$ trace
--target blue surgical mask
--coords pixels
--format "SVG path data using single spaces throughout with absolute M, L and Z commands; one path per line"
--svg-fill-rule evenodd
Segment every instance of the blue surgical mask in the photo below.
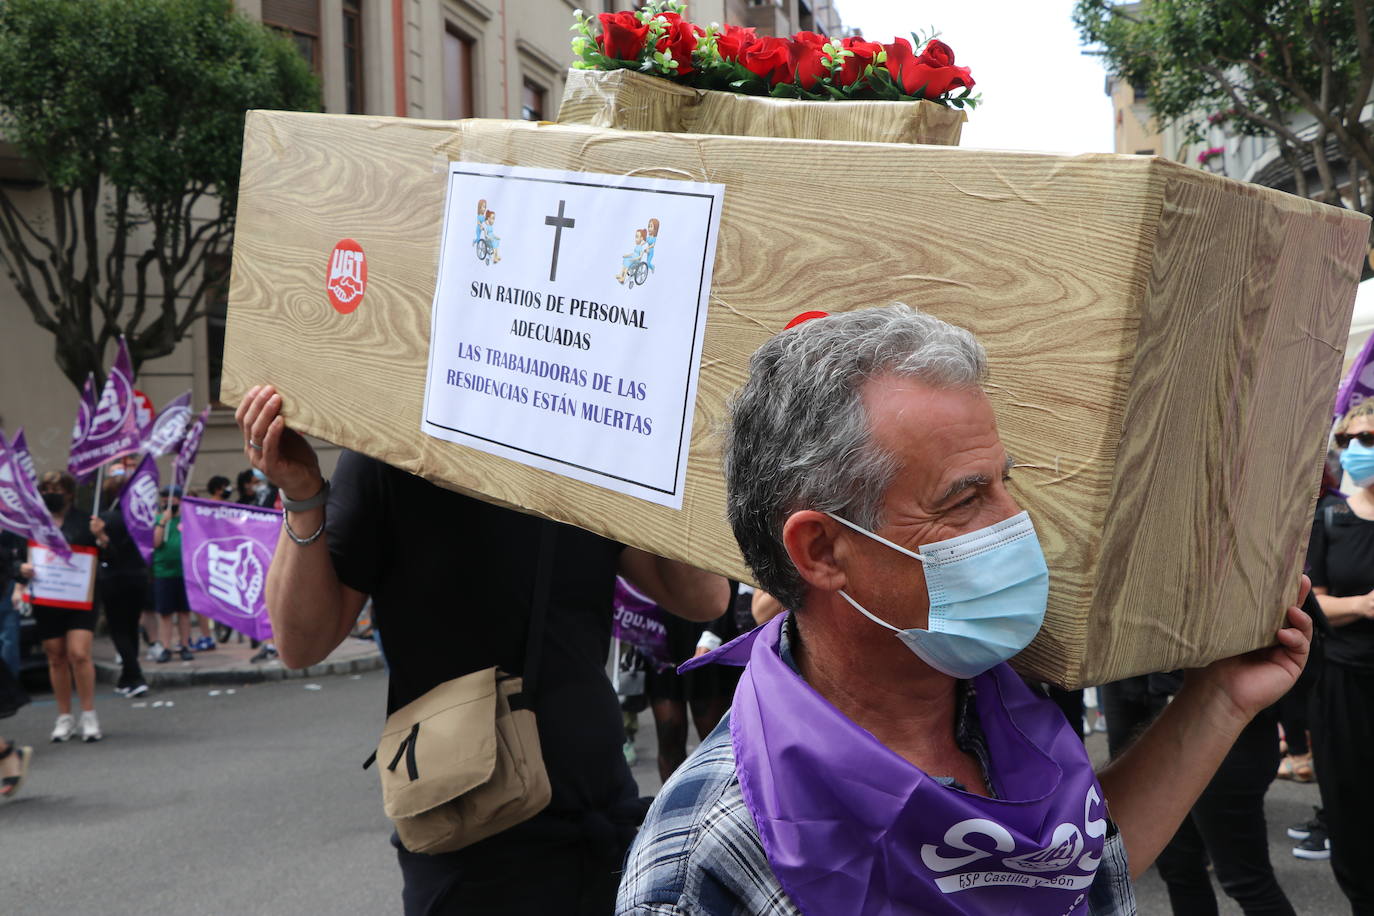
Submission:
M 252 473 L 254 478 L 260 481 L 267 481 L 267 475 L 261 469 L 253 468 Z
M 1340 463 L 1342 467 L 1358 487 L 1365 487 L 1374 482 L 1374 450 L 1361 444 L 1358 440 L 1353 440 L 1340 455 Z
M 952 539 L 920 546 L 918 554 L 837 516 L 829 517 L 923 564 L 930 603 L 928 629 L 898 629 L 869 612 L 844 591 L 838 592 L 848 603 L 875 623 L 895 632 L 908 648 L 930 666 L 954 678 L 969 679 L 1006 661 L 1029 645 L 1043 624 L 1048 595 L 1048 569 L 1030 518 L 1025 511 L 999 523 Z

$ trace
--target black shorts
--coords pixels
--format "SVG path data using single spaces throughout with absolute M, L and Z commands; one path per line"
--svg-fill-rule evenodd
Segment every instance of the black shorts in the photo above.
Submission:
M 71 630 L 94 631 L 97 614 L 94 610 L 87 610 L 64 608 L 42 605 L 34 605 L 33 614 L 39 639 L 44 641 L 62 637 Z
M 153 578 L 153 602 L 155 611 L 162 616 L 189 612 L 189 604 L 186 592 L 184 577 L 180 576 Z

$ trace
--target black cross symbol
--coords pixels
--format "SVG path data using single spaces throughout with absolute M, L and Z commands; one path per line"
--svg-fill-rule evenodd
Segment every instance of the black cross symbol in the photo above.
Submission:
M 553 282 L 556 278 L 556 274 L 561 238 L 561 233 L 564 228 L 572 229 L 575 225 L 575 220 L 564 216 L 565 200 L 560 200 L 557 215 L 550 215 L 545 218 L 546 225 L 555 226 L 555 238 L 553 246 L 549 281 Z

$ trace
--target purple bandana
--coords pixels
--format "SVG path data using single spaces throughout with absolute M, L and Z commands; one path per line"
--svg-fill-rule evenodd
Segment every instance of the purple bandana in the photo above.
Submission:
M 1101 790 L 1081 740 L 1054 704 L 1034 694 L 1005 663 L 973 679 L 977 716 L 991 752 L 990 779 L 1001 797 L 993 800 L 945 786 L 884 746 L 813 690 L 778 654 L 784 614 L 695 663 L 748 661 L 731 711 L 731 734 L 742 791 L 772 868 L 786 892 L 803 912 L 818 914 L 1026 914 L 1030 916 L 1071 916 L 1087 912 L 1087 897 L 1101 857 L 1107 825 Z

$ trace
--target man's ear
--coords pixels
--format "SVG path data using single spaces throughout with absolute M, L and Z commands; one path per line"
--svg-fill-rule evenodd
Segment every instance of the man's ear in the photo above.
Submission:
M 842 564 L 842 548 L 840 559 L 836 555 L 836 538 L 841 527 L 824 514 L 813 510 L 802 510 L 793 513 L 785 520 L 783 528 L 783 542 L 791 560 L 801 576 L 810 586 L 822 591 L 832 592 L 846 587 L 847 579 Z

